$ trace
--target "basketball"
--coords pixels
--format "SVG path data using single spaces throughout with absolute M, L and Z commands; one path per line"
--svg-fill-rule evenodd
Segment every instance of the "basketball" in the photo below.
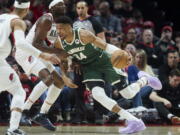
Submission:
M 129 53 L 123 50 L 118 50 L 114 52 L 111 57 L 111 62 L 114 68 L 115 67 L 121 69 L 126 67 L 130 64 L 131 58 L 132 57 L 128 54 Z

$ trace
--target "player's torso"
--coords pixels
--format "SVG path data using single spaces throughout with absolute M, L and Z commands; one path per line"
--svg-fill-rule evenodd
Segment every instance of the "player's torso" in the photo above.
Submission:
M 90 44 L 83 44 L 79 36 L 79 33 L 80 29 L 76 29 L 72 31 L 74 31 L 74 38 L 72 42 L 70 43 L 68 43 L 64 40 L 62 40 L 62 45 L 65 51 L 69 53 L 67 54 L 71 54 L 74 57 L 79 61 L 80 61 L 81 64 L 87 64 L 95 60 L 101 55 L 103 51 L 100 49 L 96 47 L 92 44 L 88 43 Z
M 0 59 L 4 59 L 10 54 L 12 47 L 13 44 L 11 38 L 12 29 L 11 28 L 11 20 L 15 19 L 16 18 L 20 18 L 16 15 L 8 14 L 4 14 L 0 15 Z
M 48 31 L 47 36 L 45 40 L 46 41 L 46 45 L 48 45 L 50 47 L 54 47 L 54 44 L 58 37 L 57 31 L 56 28 L 56 24 L 54 23 L 52 15 L 49 13 L 42 15 L 45 16 L 46 15 L 51 17 L 52 18 L 52 22 L 53 22 L 50 30 Z M 26 37 L 27 41 L 32 44 L 33 40 L 35 36 L 36 29 L 38 21 L 33 25 L 33 26 Z

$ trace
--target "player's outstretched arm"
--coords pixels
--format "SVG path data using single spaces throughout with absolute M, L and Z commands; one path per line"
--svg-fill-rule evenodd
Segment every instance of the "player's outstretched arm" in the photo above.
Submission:
M 111 54 L 115 51 L 117 50 L 121 50 L 121 49 L 113 45 L 106 43 L 105 41 L 98 37 L 94 35 L 94 34 L 87 30 L 82 29 L 81 31 L 80 29 L 80 34 L 82 42 L 86 44 L 89 43 L 91 43 L 100 48 L 106 51 L 110 54 Z
M 15 43 L 16 47 L 36 57 L 39 57 L 48 61 L 50 61 L 55 64 L 59 64 L 60 62 L 60 60 L 56 57 L 53 56 L 49 54 L 43 53 L 37 49 L 35 48 L 25 40 L 25 32 L 24 32 L 26 29 L 26 25 L 23 20 L 19 19 L 15 19 L 11 21 L 11 27 L 14 33 Z
M 119 48 L 113 45 L 109 44 L 108 44 L 101 39 L 97 37 L 92 33 L 86 30 L 81 30 L 80 33 L 81 38 L 82 42 L 86 44 L 87 43 L 91 43 L 100 48 L 104 50 L 108 53 L 111 54 L 111 61 L 113 65 L 114 66 L 119 68 L 120 66 L 118 66 L 114 65 L 116 61 L 117 60 L 121 66 L 122 69 L 122 67 L 126 67 L 128 64 L 129 66 L 132 61 L 132 58 L 130 54 L 124 50 L 122 50 Z M 122 61 L 122 63 L 119 62 Z

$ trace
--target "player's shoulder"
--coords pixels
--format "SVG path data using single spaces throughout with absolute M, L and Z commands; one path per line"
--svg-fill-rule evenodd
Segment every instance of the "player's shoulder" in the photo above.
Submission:
M 24 21 L 22 19 L 18 18 L 15 18 L 11 20 L 11 26 L 18 26 L 25 27 L 26 25 Z
M 38 24 L 44 24 L 45 25 L 52 24 L 53 20 L 52 16 L 48 14 L 45 14 L 41 16 L 37 21 Z

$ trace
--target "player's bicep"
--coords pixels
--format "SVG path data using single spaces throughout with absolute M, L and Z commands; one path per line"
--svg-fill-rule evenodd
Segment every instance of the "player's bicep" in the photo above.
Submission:
M 103 40 L 96 36 L 92 33 L 89 31 L 85 30 L 81 30 L 80 32 L 81 38 L 82 41 L 87 44 L 87 43 L 91 43 L 100 48 L 104 50 L 105 50 L 106 46 L 106 42 L 103 41 Z
M 47 18 L 42 18 L 44 17 L 40 18 L 40 19 L 37 23 L 36 30 L 35 28 L 35 33 L 34 42 L 41 40 L 45 40 L 47 36 L 48 32 L 51 28 L 52 24 L 51 20 Z

